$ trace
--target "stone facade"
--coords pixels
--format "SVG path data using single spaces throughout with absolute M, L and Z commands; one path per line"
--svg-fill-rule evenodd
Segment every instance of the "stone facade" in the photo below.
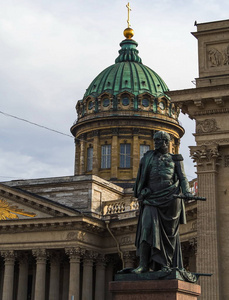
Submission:
M 138 203 L 132 195 L 132 190 L 119 187 L 105 180 L 93 175 L 55 178 L 6 182 L 0 185 L 0 200 L 6 205 L 1 210 L 2 216 L 7 212 L 15 215 L 15 219 L 1 220 L 0 225 L 1 238 L 0 243 L 0 261 L 1 265 L 0 278 L 0 300 L 8 300 L 47 299 L 70 300 L 73 294 L 75 299 L 88 299 L 107 300 L 111 299 L 108 289 L 108 284 L 113 278 L 114 272 L 124 267 L 135 267 L 137 263 L 134 244 L 138 212 Z M 189 202 L 187 206 L 188 225 L 181 227 L 181 235 L 182 245 L 185 256 L 186 267 L 195 271 L 196 206 L 194 202 Z M 98 197 L 95 191 L 103 196 Z
M 195 134 L 196 146 L 190 146 L 191 155 L 197 167 L 198 185 L 199 194 L 207 198 L 207 203 L 198 202 L 197 207 L 197 271 L 204 273 L 213 273 L 211 278 L 201 278 L 202 294 L 201 299 L 211 300 L 225 300 L 229 298 L 229 289 L 228 285 L 229 271 L 229 254 L 228 249 L 229 243 L 228 236 L 226 231 L 229 223 L 229 212 L 227 202 L 228 197 L 227 192 L 229 182 L 227 172 L 228 164 L 229 142 L 229 124 L 228 120 L 229 104 L 229 76 L 228 57 L 229 33 L 229 20 L 201 24 L 197 24 L 197 32 L 192 34 L 198 39 L 199 61 L 199 78 L 196 79 L 196 88 L 185 90 L 168 92 L 174 102 L 180 106 L 184 113 L 188 114 L 190 118 L 195 119 L 196 123 L 196 132 Z

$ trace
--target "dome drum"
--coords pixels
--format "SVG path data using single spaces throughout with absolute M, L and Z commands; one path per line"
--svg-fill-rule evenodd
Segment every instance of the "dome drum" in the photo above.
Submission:
M 81 122 L 85 120 L 92 119 L 100 118 L 107 115 L 105 114 L 100 114 L 103 112 L 110 116 L 114 115 L 115 112 L 121 113 L 129 111 L 129 115 L 133 115 L 133 112 L 137 112 L 140 113 L 136 116 L 142 116 L 141 112 L 149 112 L 148 117 L 161 118 L 161 116 L 165 116 L 171 119 L 172 122 L 178 123 L 179 109 L 175 104 L 170 102 L 170 100 L 165 96 L 158 97 L 156 98 L 148 93 L 144 93 L 137 96 L 126 91 L 114 96 L 105 92 L 97 98 L 89 96 L 83 100 L 78 101 L 76 108 L 78 116 L 78 121 L 76 122 Z

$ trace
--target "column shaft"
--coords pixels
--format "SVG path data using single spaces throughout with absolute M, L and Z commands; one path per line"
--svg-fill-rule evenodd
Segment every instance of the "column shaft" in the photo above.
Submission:
M 19 263 L 19 274 L 18 287 L 17 300 L 27 300 L 28 284 L 28 265 L 29 267 L 28 261 L 28 257 L 22 257 Z
M 37 250 L 33 251 L 33 253 L 36 258 L 36 270 L 35 287 L 34 300 L 44 300 L 45 298 L 45 292 L 46 274 L 46 254 L 45 250 L 41 249 L 43 250 Z
M 95 283 L 96 281 L 95 290 L 95 300 L 105 300 L 105 262 L 101 261 L 99 261 L 96 265 L 96 274 Z
M 79 300 L 80 294 L 80 261 L 81 249 L 78 247 L 74 248 L 72 248 L 66 249 L 66 254 L 69 255 L 70 261 L 69 287 L 68 298 L 70 300 L 72 300 L 72 296 L 74 296 L 74 300 Z
M 59 300 L 59 290 L 60 272 L 60 264 L 58 260 L 54 259 L 52 260 L 51 261 L 50 279 L 49 297 L 49 300 Z
M 13 251 L 3 251 L 2 254 L 4 258 L 5 262 L 5 267 L 3 283 L 3 288 L 2 299 L 5 300 L 13 300 L 13 296 L 14 280 L 14 264 L 15 260 Z
M 86 259 L 85 261 L 84 259 L 83 272 L 83 285 L 82 296 L 82 300 L 92 300 L 93 295 L 92 294 L 93 276 L 93 260 L 91 259 Z

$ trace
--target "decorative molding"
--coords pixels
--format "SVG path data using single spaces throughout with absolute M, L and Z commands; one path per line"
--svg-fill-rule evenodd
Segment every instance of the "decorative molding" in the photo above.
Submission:
M 205 110 L 195 111 L 193 114 L 193 116 L 211 115 L 214 114 L 221 114 L 225 113 L 225 114 L 229 113 L 229 108 L 220 108 L 222 109 L 217 109 Z
M 207 133 L 214 132 L 220 129 L 217 126 L 216 120 L 214 119 L 206 119 L 203 121 L 197 121 L 196 124 L 196 133 Z

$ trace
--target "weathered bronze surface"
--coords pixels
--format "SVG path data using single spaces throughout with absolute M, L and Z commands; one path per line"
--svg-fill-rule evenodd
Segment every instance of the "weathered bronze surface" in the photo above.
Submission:
M 190 199 L 194 197 L 190 194 L 188 181 L 184 172 L 183 163 L 183 157 L 179 154 L 172 154 L 168 153 L 168 148 L 170 137 L 166 132 L 160 131 L 154 135 L 155 150 L 148 151 L 141 160 L 139 169 L 134 189 L 134 193 L 140 204 L 140 211 L 136 237 L 136 241 L 137 253 L 140 257 L 140 265 L 131 272 L 137 274 L 148 272 L 149 270 L 165 272 L 170 272 L 172 269 L 183 270 L 183 265 L 181 249 L 178 230 L 179 230 L 179 224 L 186 224 L 184 201 L 183 197 L 174 197 L 174 195 L 179 195 L 181 191 L 185 198 Z

